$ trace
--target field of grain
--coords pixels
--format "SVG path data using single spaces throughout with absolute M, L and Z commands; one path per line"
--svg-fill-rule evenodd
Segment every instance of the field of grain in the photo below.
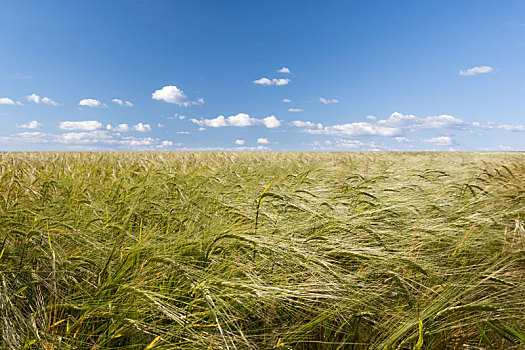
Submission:
M 522 349 L 525 344 L 525 168 L 525 154 L 521 153 L 0 153 L 0 348 L 5 349 Z

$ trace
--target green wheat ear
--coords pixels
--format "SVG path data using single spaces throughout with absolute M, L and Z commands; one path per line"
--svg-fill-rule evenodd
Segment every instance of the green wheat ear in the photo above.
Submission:
M 414 348 L 414 350 L 421 350 L 424 342 L 423 331 L 423 322 L 421 317 L 418 313 L 418 340 L 415 345 Z

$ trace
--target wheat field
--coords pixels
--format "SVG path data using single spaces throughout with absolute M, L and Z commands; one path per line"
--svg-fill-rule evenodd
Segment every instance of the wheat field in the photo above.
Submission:
M 525 153 L 150 153 L 0 153 L 0 339 L 2 349 L 522 349 L 525 345 L 525 170 Z

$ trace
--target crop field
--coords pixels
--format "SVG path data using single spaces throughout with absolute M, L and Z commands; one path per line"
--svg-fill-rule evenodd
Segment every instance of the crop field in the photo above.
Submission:
M 0 343 L 2 349 L 524 349 L 525 343 L 525 165 L 524 153 L 413 153 L 0 153 Z

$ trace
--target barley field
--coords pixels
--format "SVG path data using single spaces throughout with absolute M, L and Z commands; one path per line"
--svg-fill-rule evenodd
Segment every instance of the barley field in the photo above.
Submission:
M 150 153 L 0 153 L 0 341 L 2 349 L 524 349 L 525 343 L 525 165 L 524 153 Z

